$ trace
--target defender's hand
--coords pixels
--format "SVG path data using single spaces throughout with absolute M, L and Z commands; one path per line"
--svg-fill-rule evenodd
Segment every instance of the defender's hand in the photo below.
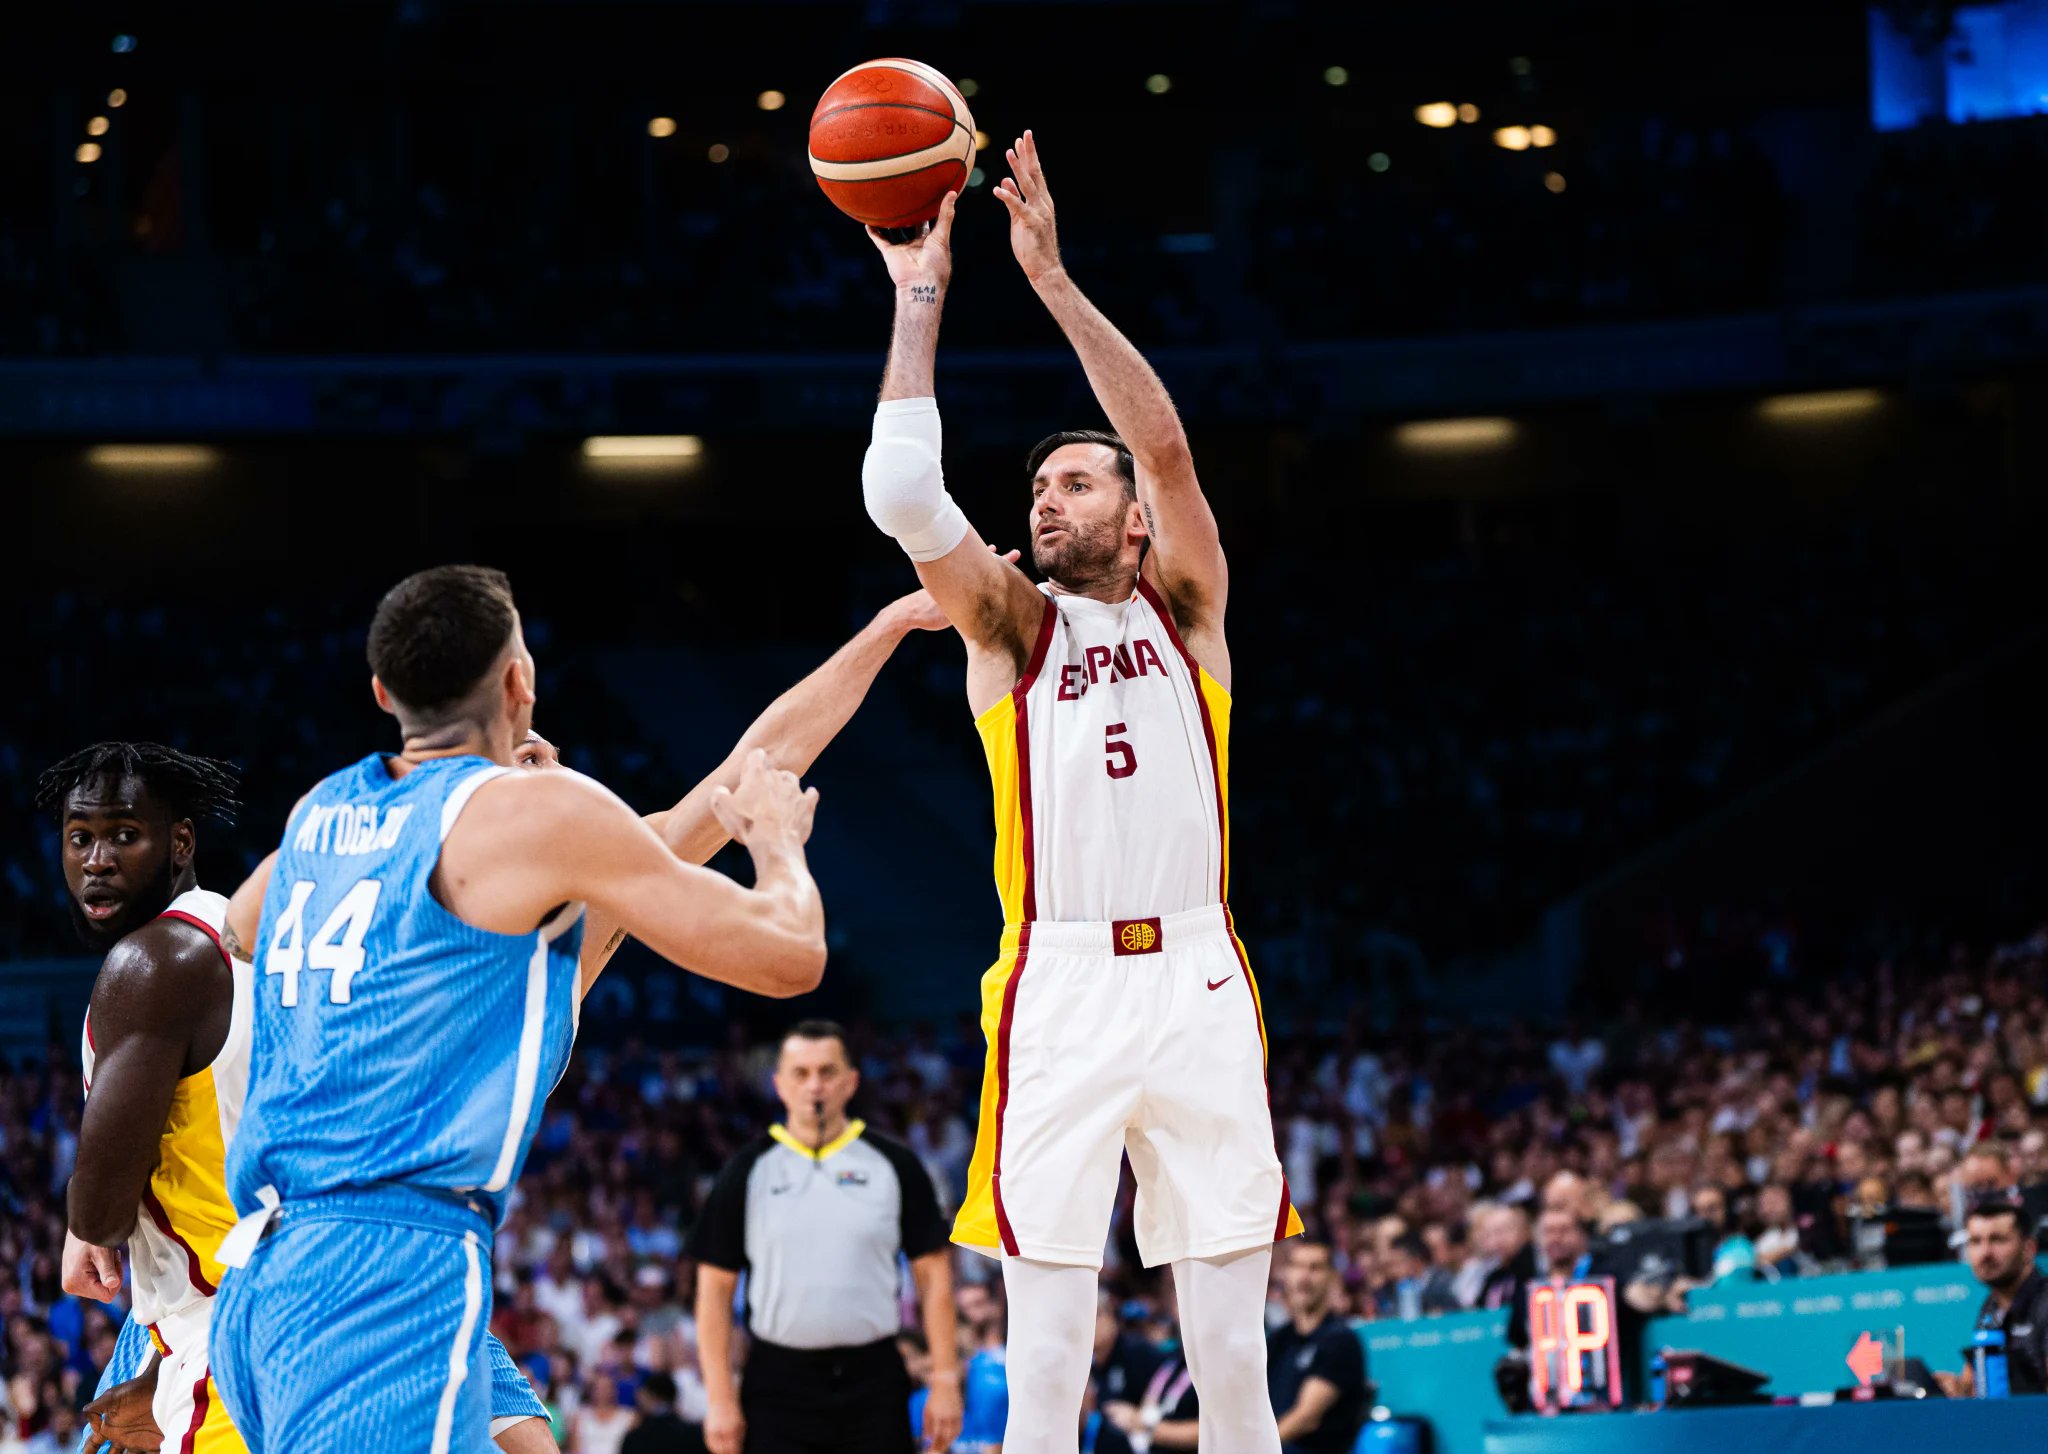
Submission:
M 748 757 L 736 789 L 715 788 L 709 802 L 714 814 L 733 840 L 747 846 L 786 832 L 800 844 L 809 840 L 818 794 L 815 788 L 804 790 L 795 774 L 768 766 L 765 750 L 755 749 Z
M 118 1250 L 85 1243 L 67 1230 L 61 1255 L 60 1272 L 62 1289 L 71 1295 L 101 1302 L 111 1302 L 122 1286 L 121 1258 Z
M 1028 129 L 1005 154 L 1013 173 L 994 189 L 994 194 L 1010 212 L 1010 239 L 1015 257 L 1030 283 L 1036 284 L 1043 276 L 1061 266 L 1053 203 L 1047 188 L 1033 133 Z
M 917 631 L 939 631 L 950 629 L 952 624 L 928 590 L 920 590 L 897 599 L 884 609 L 883 613 L 904 636 Z M 1015 549 L 999 553 L 992 544 L 988 549 L 1013 566 L 1021 560 L 1021 552 Z
M 918 294 L 918 301 L 937 302 L 949 285 L 952 269 L 950 233 L 959 194 L 951 191 L 943 200 L 937 220 L 928 224 L 916 240 L 905 243 L 890 242 L 875 226 L 867 229 L 869 237 L 883 257 L 892 281 L 899 290 L 930 289 L 930 295 Z
M 114 1454 L 118 1451 L 139 1451 L 150 1454 L 160 1449 L 163 1437 L 154 1420 L 152 1404 L 156 1381 L 155 1368 L 153 1364 L 143 1375 L 114 1386 L 85 1407 L 83 1414 L 90 1427 L 81 1448 L 84 1454 Z

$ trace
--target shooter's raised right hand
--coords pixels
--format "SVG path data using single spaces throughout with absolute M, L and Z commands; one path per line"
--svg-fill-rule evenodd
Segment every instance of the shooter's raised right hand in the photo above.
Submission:
M 949 285 L 952 268 L 950 233 L 959 192 L 951 192 L 943 200 L 937 220 L 927 226 L 916 240 L 903 243 L 890 242 L 877 227 L 867 228 L 869 237 L 883 257 L 892 281 L 900 292 L 911 292 L 914 301 L 937 303 Z
M 809 839 L 818 795 L 816 788 L 804 789 L 795 774 L 769 766 L 765 751 L 757 749 L 748 755 L 735 789 L 715 788 L 709 803 L 714 814 L 733 840 L 749 847 L 786 832 L 800 845 Z

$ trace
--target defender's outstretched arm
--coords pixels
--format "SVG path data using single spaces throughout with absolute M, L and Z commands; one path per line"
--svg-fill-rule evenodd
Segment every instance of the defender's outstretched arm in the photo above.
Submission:
M 755 883 L 748 889 L 723 875 L 679 860 L 643 821 L 602 785 L 570 771 L 507 774 L 479 789 L 444 841 L 434 881 L 436 895 L 449 910 L 472 925 L 499 933 L 528 934 L 565 901 L 583 901 L 672 962 L 712 979 L 765 995 L 784 997 L 813 989 L 822 975 L 825 955 L 823 908 L 804 856 L 817 794 L 801 790 L 794 775 L 770 769 L 760 751 L 750 753 L 736 789 L 714 788 L 709 804 L 730 835 L 747 847 L 754 861 Z
M 752 724 L 720 766 L 690 789 L 672 808 L 648 815 L 646 821 L 680 860 L 704 865 L 731 839 L 728 831 L 711 807 L 714 792 L 736 787 L 748 759 L 757 749 L 765 753 L 768 767 L 802 775 L 848 723 L 901 640 L 918 630 L 943 630 L 949 624 L 928 592 L 918 591 L 893 602 L 823 664 L 775 700 Z M 608 913 L 593 905 L 586 922 L 580 989 L 586 993 L 627 935 Z

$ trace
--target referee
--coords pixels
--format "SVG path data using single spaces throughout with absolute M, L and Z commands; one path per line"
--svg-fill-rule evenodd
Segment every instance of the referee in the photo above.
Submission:
M 907 1454 L 916 1447 L 909 1422 L 910 1380 L 894 1341 L 901 1327 L 899 1254 L 910 1259 L 933 1365 L 923 1424 L 924 1448 L 944 1452 L 960 1433 L 962 1405 L 948 1238 L 931 1181 L 909 1148 L 847 1119 L 846 1107 L 859 1086 L 843 1032 L 835 1023 L 813 1020 L 796 1024 L 781 1043 L 774 1082 L 787 1119 L 741 1149 L 721 1172 L 692 1231 L 687 1252 L 699 1262 L 696 1299 L 700 1360 L 710 1402 L 704 1437 L 711 1454 Z M 744 1271 L 750 1348 L 742 1387 L 736 1392 L 731 1352 L 735 1292 Z

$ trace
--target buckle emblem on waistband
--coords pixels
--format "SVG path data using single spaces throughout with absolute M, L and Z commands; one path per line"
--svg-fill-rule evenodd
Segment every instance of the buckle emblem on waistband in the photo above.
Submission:
M 1112 922 L 1114 952 L 1118 956 L 1157 953 L 1163 946 L 1161 920 L 1157 917 L 1135 920 Z

